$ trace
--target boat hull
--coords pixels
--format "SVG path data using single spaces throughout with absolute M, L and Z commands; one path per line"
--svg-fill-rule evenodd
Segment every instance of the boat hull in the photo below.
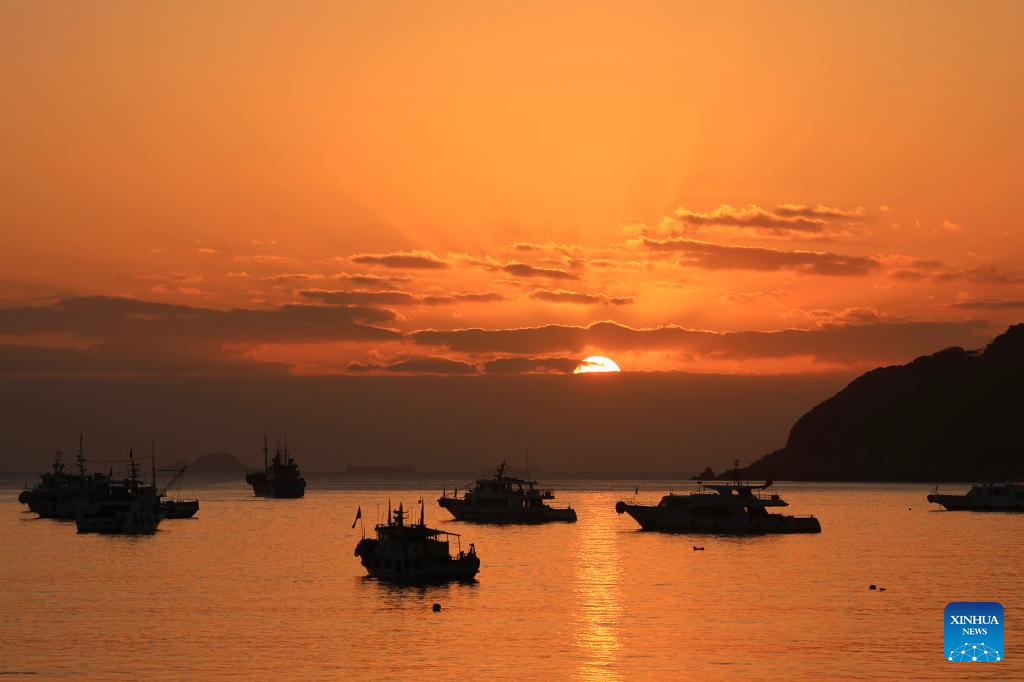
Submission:
M 191 518 L 195 516 L 199 509 L 199 500 L 168 500 L 163 502 L 166 512 L 165 519 L 180 519 Z
M 480 566 L 480 561 L 475 552 L 461 554 L 456 558 L 451 557 L 441 558 L 434 557 L 422 558 L 379 556 L 377 550 L 378 544 L 376 540 L 364 539 L 357 544 L 354 554 L 360 558 L 361 563 L 370 577 L 386 582 L 406 584 L 418 584 L 452 582 L 460 581 L 469 582 L 474 580 Z
M 948 494 L 929 494 L 927 498 L 929 502 L 939 504 L 948 511 L 1006 512 L 1024 512 L 1024 500 L 1018 500 L 1008 496 L 994 496 L 996 500 L 985 496 L 975 496 Z
M 449 511 L 455 519 L 462 521 L 485 523 L 506 524 L 534 524 L 552 522 L 577 522 L 576 510 L 570 508 L 553 508 L 545 506 L 538 508 L 529 509 L 510 507 L 479 507 L 467 504 L 464 500 L 447 497 L 438 498 L 439 506 Z
M 304 492 L 306 484 L 304 478 L 291 479 L 277 478 L 268 479 L 262 472 L 246 475 L 246 480 L 252 487 L 255 495 L 259 497 L 286 499 L 295 499 L 304 497 Z
M 702 533 L 740 535 L 753 534 L 778 534 L 821 533 L 820 522 L 815 517 L 787 516 L 779 514 L 770 514 L 754 517 L 710 518 L 700 518 L 688 515 L 678 515 L 659 507 L 643 505 L 635 505 L 619 502 L 616 506 L 616 512 L 629 514 L 640 526 L 642 530 L 678 533 Z

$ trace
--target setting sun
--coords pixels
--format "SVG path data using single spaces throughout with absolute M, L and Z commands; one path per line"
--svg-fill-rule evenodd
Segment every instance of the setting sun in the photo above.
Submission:
M 574 370 L 574 374 L 591 373 L 597 373 L 620 372 L 621 370 L 617 363 L 609 358 L 602 356 L 590 356 L 581 361 Z

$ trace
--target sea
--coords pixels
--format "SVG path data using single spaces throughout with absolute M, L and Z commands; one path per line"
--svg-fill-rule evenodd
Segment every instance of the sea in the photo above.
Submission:
M 301 679 L 305 680 L 548 679 L 554 680 L 737 679 L 837 680 L 1024 679 L 1024 514 L 945 512 L 926 502 L 929 484 L 777 483 L 773 489 L 791 504 L 786 513 L 817 515 L 822 534 L 733 537 L 645 532 L 614 508 L 620 498 L 656 502 L 665 492 L 687 490 L 685 480 L 549 478 L 560 502 L 578 510 L 578 523 L 499 527 L 454 521 L 435 502 L 443 488 L 465 488 L 469 478 L 423 476 L 393 481 L 311 474 L 304 500 L 256 499 L 241 478 L 188 481 L 182 495 L 200 497 L 201 508 L 195 519 L 164 521 L 155 535 L 140 537 L 77 535 L 74 523 L 37 519 L 16 501 L 23 479 L 0 478 L 0 676 L 5 679 L 174 680 Z M 427 524 L 461 534 L 451 549 L 476 547 L 482 566 L 475 583 L 423 587 L 387 585 L 368 578 L 352 551 L 363 533 L 372 534 L 374 522 L 400 503 L 418 517 L 421 499 Z M 995 601 L 1005 608 L 1005 657 L 998 663 L 947 662 L 943 643 L 944 607 L 953 601 Z

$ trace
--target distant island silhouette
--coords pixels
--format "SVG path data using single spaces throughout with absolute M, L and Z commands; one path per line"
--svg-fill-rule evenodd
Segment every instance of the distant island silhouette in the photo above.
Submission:
M 1024 324 L 1013 325 L 981 351 L 952 347 L 905 364 L 879 368 L 863 374 L 834 396 L 817 405 L 798 420 L 792 428 L 785 447 L 765 455 L 748 466 L 722 472 L 717 478 L 858 481 L 997 481 L 1024 477 L 1021 422 L 1024 411 Z M 709 467 L 700 478 L 714 478 Z

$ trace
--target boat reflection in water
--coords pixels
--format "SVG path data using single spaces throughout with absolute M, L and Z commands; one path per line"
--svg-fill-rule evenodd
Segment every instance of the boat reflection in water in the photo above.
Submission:
M 425 527 L 423 504 L 421 500 L 421 513 L 419 523 L 406 524 L 406 513 L 401 504 L 393 513 L 389 505 L 387 523 L 375 525 L 376 538 L 361 538 L 354 551 L 371 577 L 391 582 L 406 583 L 429 583 L 453 581 L 472 581 L 479 570 L 480 562 L 472 543 L 467 553 L 461 549 L 461 540 L 458 534 Z M 449 537 L 456 537 L 459 543 L 459 549 L 456 557 L 450 556 Z
M 727 484 L 698 484 L 698 490 L 685 494 L 668 494 L 656 505 L 645 505 L 618 501 L 615 508 L 619 514 L 627 513 L 639 523 L 642 529 L 675 532 L 700 532 L 733 534 L 782 533 L 821 533 L 820 522 L 814 516 L 792 516 L 768 513 L 767 508 L 789 506 L 778 494 L 769 494 L 762 492 L 773 484 L 771 480 L 760 486 L 737 482 Z

